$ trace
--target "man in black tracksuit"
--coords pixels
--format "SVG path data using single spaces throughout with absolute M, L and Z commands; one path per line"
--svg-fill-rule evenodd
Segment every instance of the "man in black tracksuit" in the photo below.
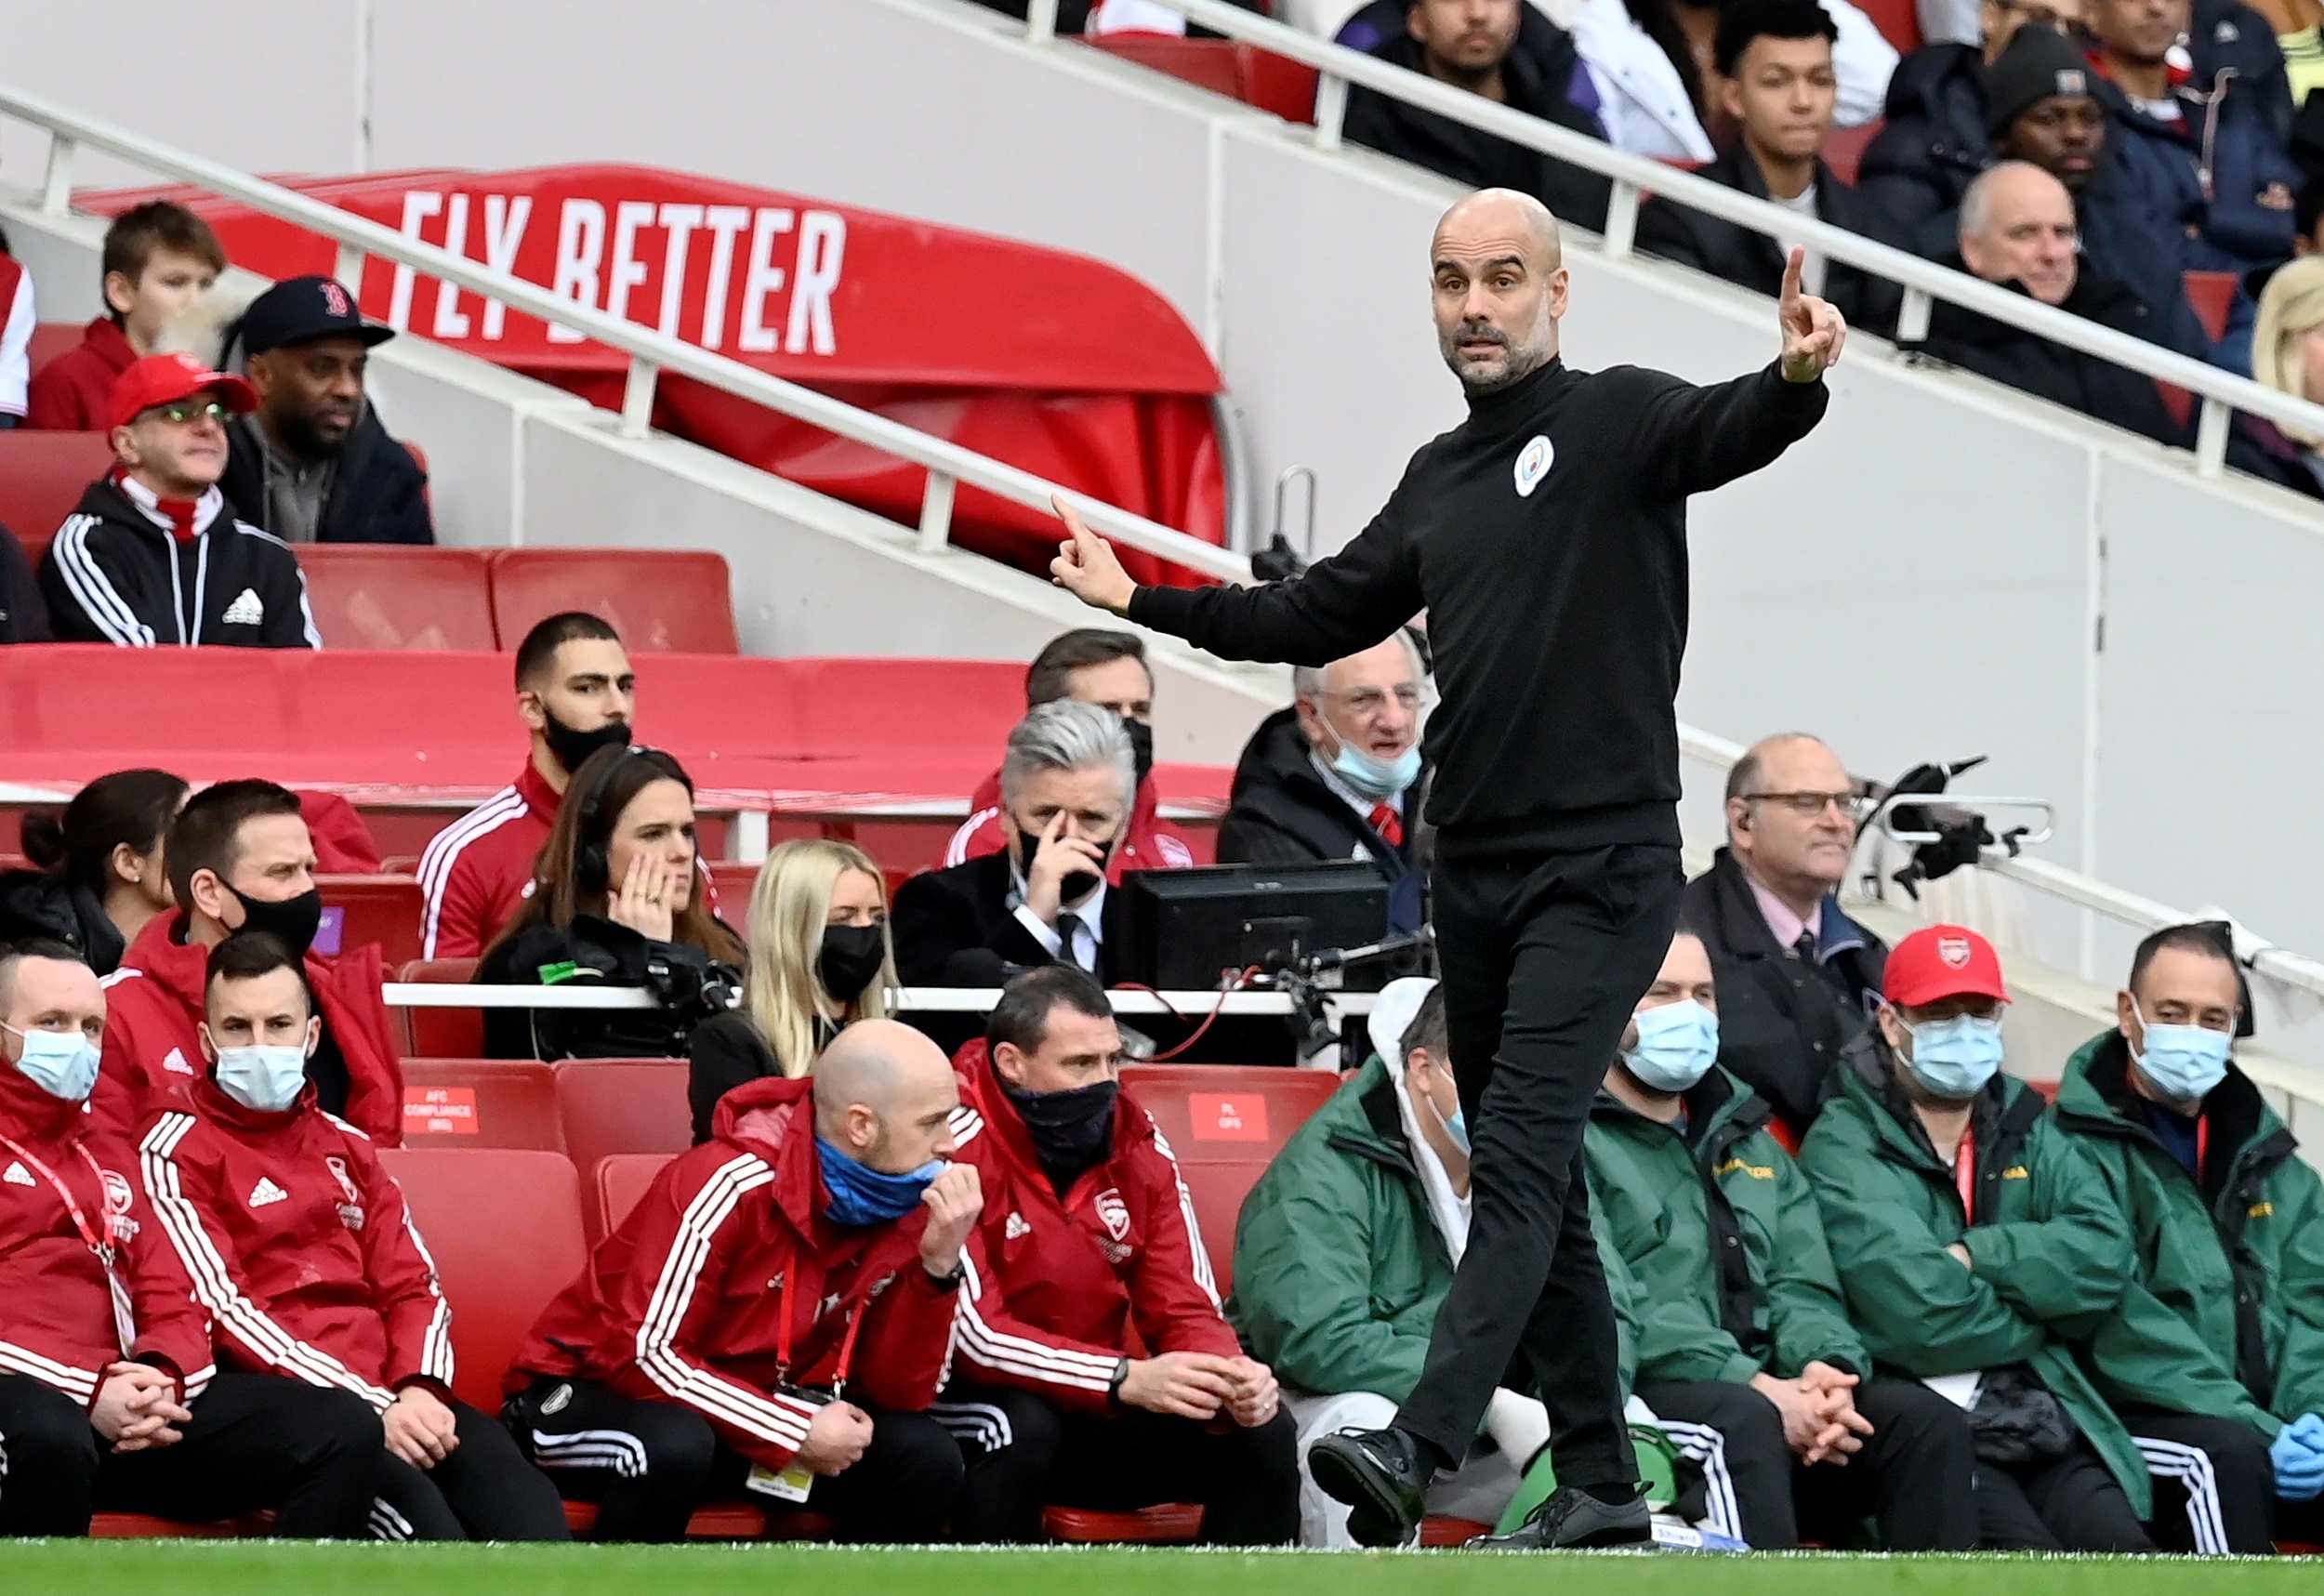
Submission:
M 1567 295 L 1553 218 L 1527 196 L 1489 190 L 1458 204 L 1440 223 L 1432 250 L 1434 310 L 1444 354 L 1469 394 L 1470 419 L 1419 450 L 1384 508 L 1357 538 L 1297 579 L 1262 587 L 1140 588 L 1061 501 L 1070 533 L 1051 574 L 1080 598 L 1223 656 L 1321 665 L 1376 642 L 1427 608 L 1441 699 L 1426 734 L 1436 774 L 1427 817 L 1438 828 L 1433 886 L 1454 1067 L 1473 1150 L 1470 1246 L 1437 1323 L 1423 1377 L 1391 1430 L 1328 1436 L 1309 1454 L 1317 1484 L 1353 1506 L 1350 1533 L 1368 1544 L 1397 1544 L 1414 1534 L 1430 1475 L 1465 1455 L 1489 1396 L 1521 1349 L 1549 1406 L 1558 1489 L 1503 1545 L 1579 1547 L 1644 1539 L 1650 1530 L 1622 1414 L 1614 1317 L 1577 1167 L 1587 1116 L 1604 1068 L 1668 947 L 1681 893 L 1675 696 L 1686 623 L 1685 499 L 1765 466 L 1815 426 L 1828 403 L 1821 373 L 1839 356 L 1845 325 L 1832 306 L 1800 292 L 1796 254 L 1783 284 L 1781 363 L 1710 389 L 1631 366 L 1582 375 L 1557 359 L 1557 325 Z

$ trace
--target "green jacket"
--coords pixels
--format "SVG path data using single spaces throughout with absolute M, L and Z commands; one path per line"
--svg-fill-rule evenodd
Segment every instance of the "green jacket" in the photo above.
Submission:
M 2156 1138 L 2128 1081 L 2129 1049 L 2119 1032 L 2109 1031 L 2087 1043 L 2067 1064 L 2053 1117 L 2106 1181 L 2132 1236 L 2133 1278 L 2119 1311 L 2103 1325 L 2083 1352 L 2100 1391 L 2117 1404 L 2240 1420 L 2269 1440 L 2291 1419 L 2324 1409 L 2324 1181 L 2296 1155 L 2297 1143 L 2246 1075 L 2235 1068 L 2205 1101 L 2208 1148 L 2200 1187 Z
M 1979 1096 L 1973 1115 L 1974 1216 L 1965 1215 L 1952 1167 L 1939 1159 L 1895 1077 L 1887 1049 L 1867 1036 L 1842 1062 L 1842 1094 L 1827 1106 L 1801 1149 L 1801 1164 L 1815 1189 L 1848 1306 L 1876 1365 L 1912 1379 L 2027 1363 L 2093 1445 L 2143 1520 L 2152 1514 L 2150 1484 L 2141 1455 L 2126 1429 L 2094 1388 L 2071 1352 L 2120 1300 L 2130 1272 L 2129 1236 L 2096 1172 L 2048 1119 L 2042 1099 L 2017 1080 L 1999 1075 Z M 1964 1244 L 1974 1262 L 1965 1270 L 1945 1248 Z
M 1624 1267 L 1636 1284 L 1639 1324 L 1638 1378 L 1644 1381 L 1714 1381 L 1744 1385 L 1762 1371 L 1790 1378 L 1814 1360 L 1868 1376 L 1872 1363 L 1848 1319 L 1812 1190 L 1790 1156 L 1765 1128 L 1772 1110 L 1736 1076 L 1716 1066 L 1686 1097 L 1687 1133 L 1649 1119 L 1603 1091 L 1593 1106 L 1584 1142 L 1595 1231 L 1610 1272 Z

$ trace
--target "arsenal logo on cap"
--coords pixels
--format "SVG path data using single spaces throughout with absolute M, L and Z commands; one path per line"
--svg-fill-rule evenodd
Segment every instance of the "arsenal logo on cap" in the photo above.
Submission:
M 1959 969 L 1966 968 L 1972 954 L 1971 945 L 1965 937 L 1940 937 L 1935 944 L 1941 961 L 1949 969 Z

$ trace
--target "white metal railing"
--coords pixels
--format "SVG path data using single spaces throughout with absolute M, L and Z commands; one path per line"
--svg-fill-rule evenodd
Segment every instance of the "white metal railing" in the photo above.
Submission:
M 2324 435 L 2324 408 L 1918 257 L 1492 101 L 1216 0 L 1155 0 L 1194 23 L 1315 69 L 1321 73 L 1313 141 L 1322 151 L 1340 149 L 1348 86 L 1353 84 L 1606 177 L 1614 184 L 1602 251 L 1612 257 L 1631 255 L 1640 198 L 1648 191 L 1766 236 L 1786 238 L 1904 287 L 1898 337 L 1900 345 L 1924 337 L 1933 302 L 1949 303 L 2189 390 L 2201 399 L 2195 450 L 2198 474 L 2214 478 L 2222 472 L 2232 412 L 2240 409 L 2309 434 Z M 1054 41 L 1055 0 L 1033 0 L 1024 35 L 1035 44 Z
M 656 1009 L 659 1005 L 650 992 L 635 987 L 584 985 L 455 984 L 391 982 L 382 984 L 383 998 L 388 1007 L 408 1009 L 493 1009 L 627 1010 Z M 1289 1015 L 1294 1009 L 1288 994 L 1266 990 L 1229 992 L 1201 991 L 1155 992 L 1119 989 L 1107 992 L 1107 999 L 1116 1014 L 1208 1019 L 1214 1012 L 1224 1017 Z M 989 1012 L 1000 999 L 1001 989 L 907 987 L 891 990 L 893 1008 L 905 1012 Z M 1345 1014 L 1369 1013 L 1378 996 L 1372 992 L 1330 992 L 1319 994 L 1330 1010 Z
M 1093 527 L 1123 544 L 1223 581 L 1250 580 L 1247 558 L 1040 479 L 1028 472 L 571 299 L 302 194 L 12 88 L 0 87 L 0 113 L 42 129 L 51 136 L 40 207 L 53 217 L 69 214 L 73 167 L 82 147 L 103 152 L 163 178 L 188 184 L 333 240 L 340 247 L 335 276 L 357 289 L 365 257 L 375 256 L 582 334 L 630 358 L 619 426 L 627 436 L 644 436 L 661 373 L 676 373 L 923 468 L 929 472 L 918 527 L 919 549 L 932 553 L 948 546 L 956 488 L 963 483 L 1043 512 L 1061 493 Z

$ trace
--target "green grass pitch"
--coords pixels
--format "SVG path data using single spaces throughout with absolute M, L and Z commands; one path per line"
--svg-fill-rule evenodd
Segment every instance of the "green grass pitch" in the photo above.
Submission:
M 378 1547 L 147 1541 L 0 1544 L 0 1591 L 9 1596 L 113 1596 L 131 1590 L 184 1596 L 320 1596 L 371 1592 L 459 1596 L 1538 1596 L 1560 1590 L 1578 1596 L 2122 1596 L 2126 1587 L 2145 1596 L 2314 1596 L 2324 1566 L 2302 1558 L 2274 1561 L 2005 1557 L 1700 1556 L 1681 1554 L 1272 1553 L 1107 1549 L 991 1551 L 765 1546 L 662 1548 Z

